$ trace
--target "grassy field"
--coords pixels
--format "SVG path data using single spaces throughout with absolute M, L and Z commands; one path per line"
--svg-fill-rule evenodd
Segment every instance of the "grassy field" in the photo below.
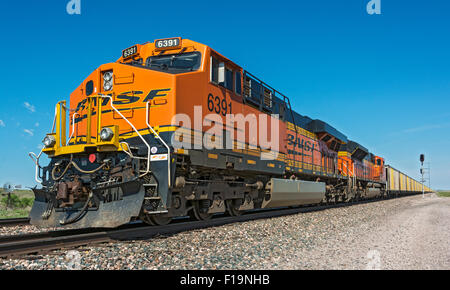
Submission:
M 11 195 L 10 205 L 7 207 L 7 200 L 8 198 L 6 193 L 0 188 L 0 218 L 10 218 L 27 217 L 31 208 L 32 203 L 34 199 L 34 193 L 30 190 L 14 190 Z
M 437 194 L 442 197 L 450 197 L 450 191 L 438 191 Z

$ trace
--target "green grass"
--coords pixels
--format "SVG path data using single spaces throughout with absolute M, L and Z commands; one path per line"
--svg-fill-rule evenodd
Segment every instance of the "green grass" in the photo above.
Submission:
M 442 197 L 450 197 L 450 191 L 438 191 L 437 194 Z
M 32 204 L 34 200 L 34 193 L 30 190 L 14 190 L 11 195 L 10 204 L 7 208 L 7 200 L 8 198 L 6 193 L 0 188 L 0 218 L 11 218 L 28 217 Z
M 27 189 L 17 189 L 12 192 L 12 193 L 16 195 L 21 198 L 27 197 L 28 198 L 34 198 L 34 195 L 32 191 Z M 1 187 L 0 189 L 0 195 L 4 196 L 5 193 L 3 189 Z
M 26 208 L 18 209 L 8 209 L 6 210 L 3 206 L 1 210 L 0 208 L 0 219 L 15 218 L 17 218 L 28 217 L 31 209 L 30 207 Z

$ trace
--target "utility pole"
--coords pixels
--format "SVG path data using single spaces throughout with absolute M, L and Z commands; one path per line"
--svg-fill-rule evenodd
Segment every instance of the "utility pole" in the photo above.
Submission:
M 3 193 L 3 195 L 7 195 L 6 208 L 5 207 L 6 211 L 11 205 L 11 193 L 12 193 L 14 188 L 12 184 L 8 182 L 4 184 L 3 189 L 5 193 Z
M 423 163 L 425 159 L 425 158 L 424 154 L 421 154 L 420 157 L 421 166 L 420 171 L 422 178 L 421 177 L 422 189 L 422 194 L 423 192 L 422 196 L 424 199 L 424 174 Z

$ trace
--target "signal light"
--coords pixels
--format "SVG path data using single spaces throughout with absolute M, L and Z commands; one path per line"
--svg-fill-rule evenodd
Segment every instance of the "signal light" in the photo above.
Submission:
M 96 159 L 96 155 L 95 154 L 91 154 L 90 153 L 89 158 L 90 163 L 94 163 Z

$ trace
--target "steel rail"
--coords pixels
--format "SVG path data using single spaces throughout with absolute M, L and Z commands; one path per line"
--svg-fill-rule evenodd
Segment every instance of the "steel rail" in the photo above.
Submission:
M 28 218 L 8 218 L 6 219 L 0 219 L 0 227 L 13 226 L 21 225 L 25 225 L 29 224 L 30 219 Z
M 6 236 L 0 236 L 0 257 L 9 257 L 27 254 L 40 253 L 52 250 L 69 247 L 83 245 L 95 242 L 109 241 L 106 235 L 111 230 L 119 231 L 125 229 L 142 226 L 142 224 L 128 224 L 115 229 L 96 228 L 74 229 L 64 229 L 52 231 Z

